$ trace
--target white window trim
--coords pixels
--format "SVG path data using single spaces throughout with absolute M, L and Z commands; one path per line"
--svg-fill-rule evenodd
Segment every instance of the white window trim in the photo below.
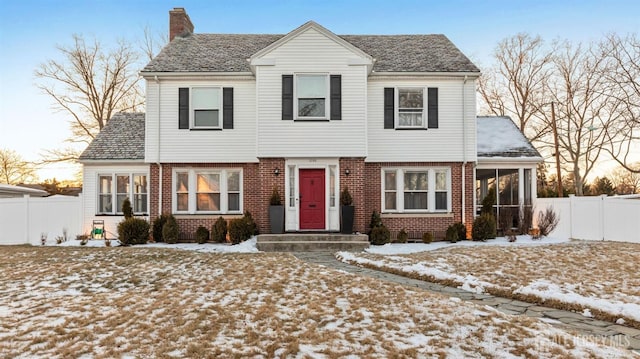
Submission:
M 426 112 L 428 101 L 428 92 L 426 87 L 416 86 L 399 86 L 394 88 L 394 128 L 399 129 L 427 129 L 427 121 Z M 422 122 L 422 126 L 401 126 L 399 116 L 400 112 L 399 103 L 400 89 L 421 89 L 423 92 Z
M 213 129 L 222 129 L 223 121 L 223 86 L 194 86 L 189 88 L 189 123 L 190 129 L 200 130 Z M 193 103 L 193 93 L 194 89 L 218 89 L 219 105 L 217 109 L 218 111 L 218 126 L 195 126 L 195 110 L 216 110 L 216 108 L 200 108 L 196 109 Z
M 127 173 L 119 172 L 115 172 L 111 173 L 98 173 L 96 178 L 97 182 L 96 200 L 96 215 L 123 215 L 121 208 L 117 208 L 117 176 L 128 176 L 129 180 L 129 190 L 126 197 L 131 201 L 134 212 L 133 213 L 137 215 L 145 215 L 149 213 L 150 199 L 149 192 L 149 174 L 140 172 L 131 172 Z M 147 192 L 143 194 L 147 195 L 146 204 L 147 211 L 142 212 L 140 211 L 135 211 L 134 202 L 135 189 L 134 182 L 134 176 L 145 176 Z M 111 177 L 111 192 L 112 210 L 109 212 L 104 212 L 100 211 L 100 199 L 101 195 L 100 180 L 101 177 Z
M 172 214 L 243 214 L 243 169 L 239 168 L 175 168 L 172 172 L 172 181 L 171 185 L 172 201 Z M 220 174 L 220 211 L 197 211 L 197 174 Z M 186 211 L 177 211 L 177 200 L 176 185 L 178 172 L 188 172 L 188 206 Z M 228 208 L 228 172 L 239 172 L 239 210 L 230 211 Z
M 294 95 L 293 97 L 294 101 L 293 108 L 294 114 L 294 120 L 328 120 L 330 115 L 330 78 L 329 73 L 295 73 L 294 76 L 294 85 L 293 83 Z M 299 116 L 298 108 L 299 106 L 298 91 L 297 86 L 298 80 L 298 76 L 302 75 L 323 76 L 325 77 L 325 116 Z
M 450 167 L 385 167 L 381 169 L 380 175 L 381 211 L 383 213 L 435 213 L 439 214 L 452 212 L 452 179 Z M 411 172 L 427 172 L 428 179 L 427 202 L 427 210 L 415 209 L 404 209 L 404 175 L 406 171 Z M 447 175 L 447 209 L 443 210 L 436 210 L 435 207 L 436 202 L 435 197 L 435 173 L 439 171 L 445 171 Z M 396 171 L 396 209 L 385 209 L 385 171 Z

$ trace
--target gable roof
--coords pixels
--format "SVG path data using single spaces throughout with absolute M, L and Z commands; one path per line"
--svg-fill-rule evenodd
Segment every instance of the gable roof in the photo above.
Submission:
M 107 123 L 101 131 L 84 151 L 79 158 L 80 161 L 95 160 L 144 160 L 145 126 L 145 113 L 127 113 L 121 112 L 114 115 Z
M 183 37 L 177 36 L 143 69 L 141 73 L 160 72 L 251 72 L 248 59 L 285 37 L 312 26 L 325 29 L 314 22 L 309 22 L 286 35 L 252 34 L 188 34 Z M 446 36 L 439 34 L 430 35 L 335 35 L 376 60 L 373 66 L 373 72 L 468 72 L 479 73 L 480 71 Z
M 541 158 L 540 154 L 520 131 L 510 117 L 506 116 L 477 116 L 477 154 L 478 158 L 491 158 L 498 157 L 521 158 Z

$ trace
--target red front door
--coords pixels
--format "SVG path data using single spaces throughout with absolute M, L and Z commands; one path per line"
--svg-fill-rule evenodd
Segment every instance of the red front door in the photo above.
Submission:
M 320 229 L 325 230 L 325 169 L 299 169 L 300 211 L 300 230 Z

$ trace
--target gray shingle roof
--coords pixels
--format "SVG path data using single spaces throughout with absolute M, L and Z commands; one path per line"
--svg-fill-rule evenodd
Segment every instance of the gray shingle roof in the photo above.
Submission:
M 79 158 L 80 161 L 87 160 L 144 160 L 145 130 L 145 113 L 125 113 L 121 112 L 114 115 L 86 149 Z
M 193 34 L 183 37 L 175 37 L 141 72 L 249 72 L 250 68 L 247 59 L 260 50 L 286 35 L 246 34 Z M 378 72 L 479 72 L 478 68 L 444 35 L 337 35 L 377 60 L 372 70 Z
M 522 133 L 521 133 L 509 116 L 477 116 L 477 156 L 480 158 L 503 157 L 510 157 L 514 158 L 521 157 L 541 157 L 539 153 Z

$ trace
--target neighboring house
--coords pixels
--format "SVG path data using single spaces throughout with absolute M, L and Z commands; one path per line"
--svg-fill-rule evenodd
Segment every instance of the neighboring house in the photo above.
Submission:
M 476 81 L 480 74 L 478 68 L 443 35 L 337 35 L 311 21 L 285 35 L 194 34 L 191 21 L 182 7 L 170 11 L 170 43 L 140 72 L 146 82 L 146 114 L 120 114 L 112 119 L 80 158 L 84 166 L 85 223 L 98 216 L 106 218 L 108 227 L 121 220 L 121 201 L 133 197 L 134 211 L 152 219 L 163 213 L 174 213 L 184 235 L 192 234 L 200 224 L 209 227 L 218 216 L 235 217 L 250 210 L 262 233 L 269 233 L 268 202 L 274 187 L 282 194 L 285 207 L 286 231 L 339 231 L 339 192 L 347 187 L 355 200 L 355 231 L 366 232 L 372 211 L 379 211 L 386 226 L 392 231 L 441 233 L 453 222 L 473 223 L 476 202 L 475 167 L 510 165 L 535 185 L 535 162 L 517 160 L 507 163 L 495 156 L 483 164 L 476 149 Z

